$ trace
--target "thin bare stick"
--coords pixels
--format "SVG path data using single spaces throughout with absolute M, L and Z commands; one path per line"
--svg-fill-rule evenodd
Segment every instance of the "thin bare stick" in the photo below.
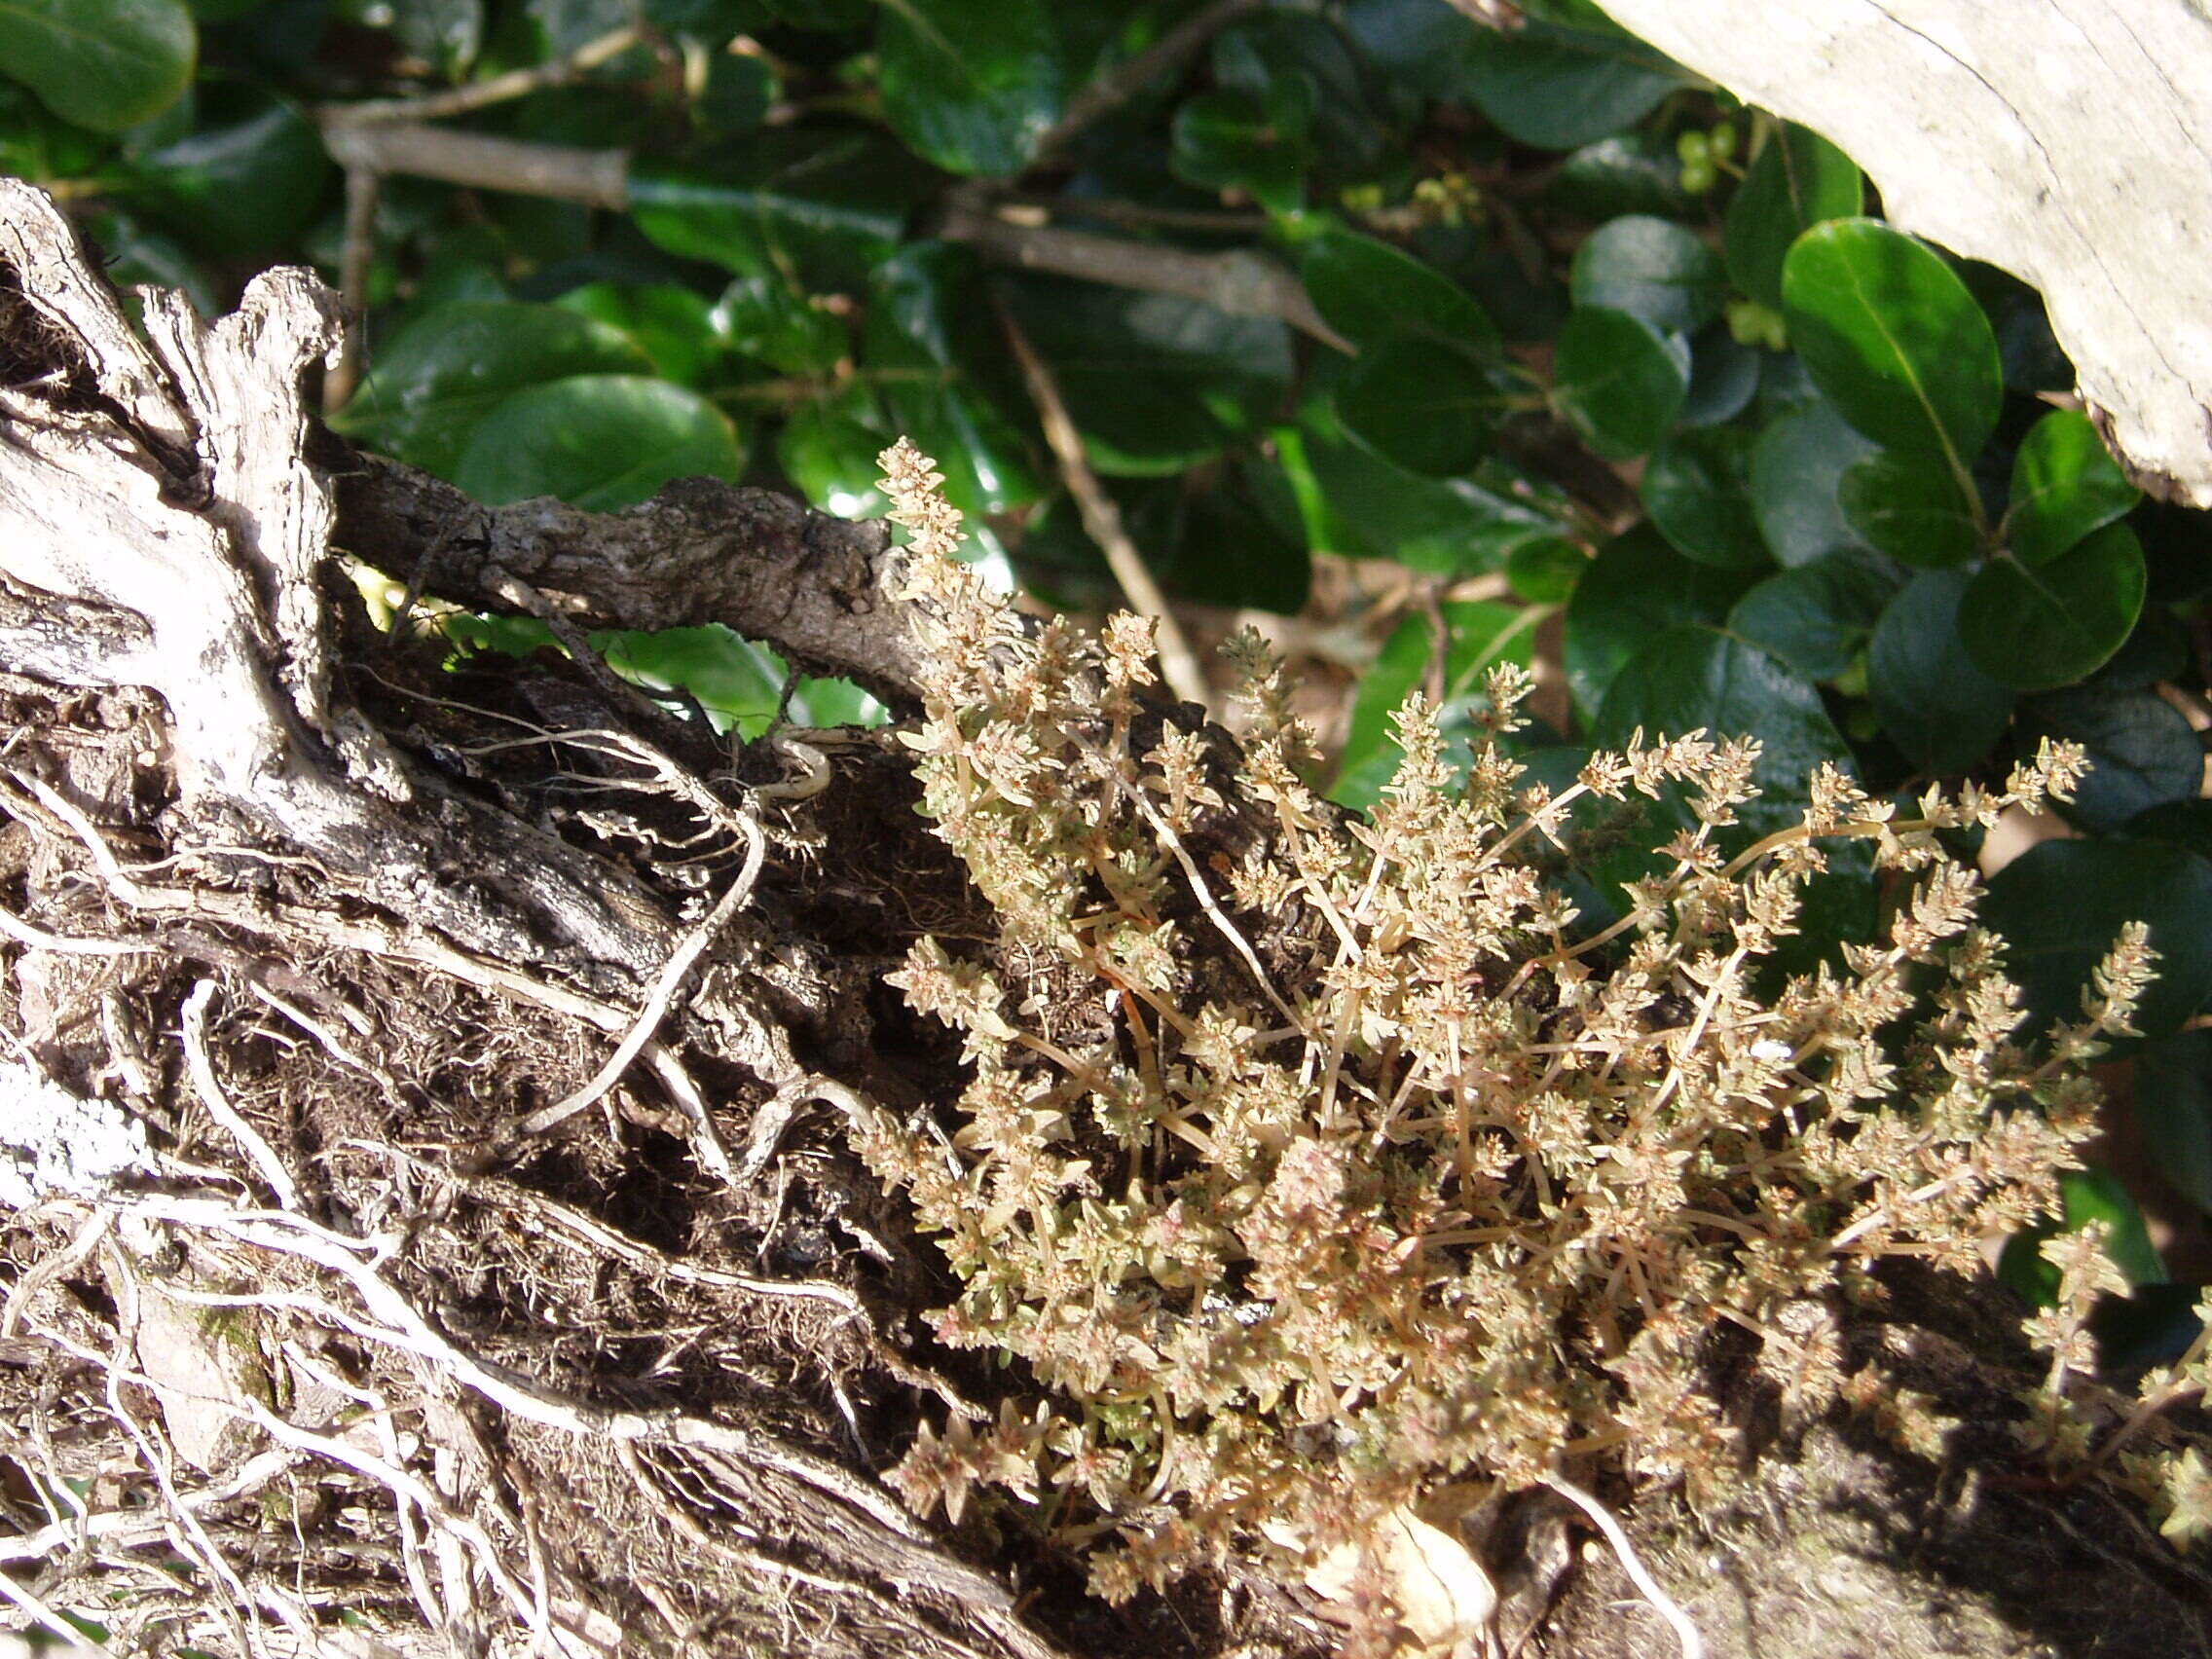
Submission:
M 64 823 L 77 836 L 102 876 L 119 895 L 134 904 L 139 903 L 142 890 L 132 875 L 125 871 L 98 827 L 80 809 L 51 786 L 37 777 L 11 771 L 10 775 L 18 786 L 29 792 L 46 809 Z
M 477 1522 L 454 1509 L 439 1493 L 406 1469 L 365 1452 L 343 1439 L 304 1429 L 279 1417 L 256 1399 L 247 1396 L 242 1405 L 242 1413 L 277 1442 L 351 1469 L 387 1487 L 397 1498 L 414 1503 L 433 1524 L 468 1545 L 520 1620 L 530 1626 L 533 1604 L 528 1591 L 505 1569 L 496 1543 Z
M 97 1659 L 111 1659 L 108 1649 L 92 1643 L 64 1616 L 36 1595 L 4 1573 L 0 1573 L 0 1594 L 59 1639 L 69 1649 L 92 1655 Z
M 522 1119 L 513 1128 L 513 1135 L 525 1138 L 539 1134 L 591 1106 L 607 1093 L 652 1038 L 682 981 L 738 908 L 749 899 L 765 857 L 765 836 L 752 819 L 741 815 L 735 820 L 748 839 L 747 859 L 736 880 L 705 917 L 677 946 L 664 965 L 628 1033 L 593 1079 L 570 1095 Z
M 1165 818 L 1146 798 L 1141 786 L 1130 790 L 1129 797 L 1181 866 L 1196 897 L 1215 928 L 1235 950 L 1279 1014 L 1296 1030 L 1305 1030 L 1299 1015 L 1277 992 L 1253 947 L 1214 898 L 1198 864 Z
M 1004 192 L 989 197 L 990 203 L 1011 220 L 1014 210 L 1025 209 L 1041 215 L 1085 219 L 1140 230 L 1182 230 L 1262 236 L 1270 225 L 1264 211 L 1167 207 L 1115 199 L 1064 196 L 1025 192 Z
M 363 362 L 364 333 L 361 323 L 368 310 L 368 284 L 374 261 L 376 214 L 381 194 L 382 174 L 367 166 L 351 166 L 345 172 L 345 212 L 341 266 L 341 292 L 349 323 L 341 341 L 339 358 L 324 380 L 323 410 L 326 418 L 344 408 L 359 382 Z
M 82 1265 L 95 1252 L 114 1223 L 114 1212 L 104 1208 L 94 1208 L 69 1245 L 24 1269 L 9 1291 L 4 1309 L 0 1311 L 0 1338 L 14 1338 L 20 1327 L 22 1316 L 32 1297 L 46 1284 Z
M 384 1070 L 355 1054 L 340 1041 L 328 1027 L 286 999 L 256 980 L 247 979 L 247 988 L 257 997 L 313 1038 L 335 1059 L 390 1088 L 392 1081 Z
M 703 1267 L 664 1254 L 584 1212 L 510 1182 L 481 1177 L 463 1180 L 464 1190 L 509 1208 L 527 1226 L 545 1225 L 548 1235 L 565 1229 L 582 1246 L 605 1251 L 653 1272 L 682 1281 L 740 1289 L 756 1294 L 824 1300 L 856 1316 L 864 1311 L 856 1296 L 842 1287 L 824 1280 L 772 1280 Z
M 1684 1659 L 1704 1659 L 1703 1641 L 1695 1625 L 1643 1567 L 1631 1539 L 1609 1509 L 1590 1493 L 1559 1475 L 1544 1476 L 1544 1484 L 1578 1507 L 1600 1530 L 1637 1589 L 1674 1630 Z
M 1047 155 L 1142 90 L 1148 83 L 1178 71 L 1223 29 L 1265 9 L 1265 0 L 1219 0 L 1174 26 L 1151 46 L 1096 79 L 1070 98 L 1058 122 L 1048 131 L 1039 149 Z
M 1077 503 L 1087 531 L 1102 551 L 1131 609 L 1157 621 L 1158 652 L 1165 682 L 1178 698 L 1207 707 L 1209 692 L 1196 655 L 1142 555 L 1126 532 L 1116 502 L 1106 492 L 1089 463 L 1084 440 L 1069 414 L 1054 378 L 1007 306 L 998 304 L 997 311 L 1063 480 Z
M 0 1538 L 0 1564 L 31 1563 L 92 1542 L 107 1550 L 127 1550 L 169 1543 L 167 1519 L 142 1507 L 95 1511 L 52 1524 L 31 1533 Z M 254 1455 L 224 1482 L 179 1493 L 182 1507 L 194 1511 L 212 1508 L 253 1493 L 295 1466 L 302 1458 L 294 1453 L 271 1451 Z
M 652 1040 L 642 1051 L 663 1087 L 690 1121 L 693 1128 L 694 1155 L 704 1168 L 727 1185 L 736 1185 L 737 1170 L 704 1097 L 677 1055 L 661 1043 Z
M 1205 254 L 1160 243 L 1047 226 L 1012 224 L 976 203 L 953 201 L 936 234 L 940 240 L 964 242 L 997 263 L 1146 292 L 1165 293 L 1198 301 L 1235 315 L 1272 317 L 1349 356 L 1357 348 L 1326 322 L 1295 274 L 1265 254 L 1245 248 Z M 573 202 L 620 212 L 628 208 L 629 151 L 534 143 L 409 122 L 391 124 L 341 122 L 324 126 L 325 146 L 342 166 L 434 179 L 475 188 Z
M 997 263 L 1142 291 L 1167 293 L 1198 301 L 1232 314 L 1274 317 L 1347 355 L 1357 355 L 1356 347 L 1327 324 L 1294 273 L 1265 255 L 1249 250 L 1203 254 L 1162 244 L 1048 226 L 1017 225 L 974 208 L 955 204 L 937 233 L 940 240 L 965 242 Z
M 387 99 L 326 107 L 319 113 L 323 124 L 363 127 L 408 122 L 428 122 L 469 113 L 544 89 L 566 85 L 617 56 L 639 41 L 641 31 L 634 25 L 624 25 L 600 36 L 559 58 L 445 91 L 410 98 Z
M 227 1099 L 216 1077 L 206 1049 L 206 1010 L 216 988 L 213 979 L 201 979 L 184 1001 L 182 1012 L 182 1038 L 187 1066 L 197 1094 L 211 1117 L 238 1141 L 276 1196 L 281 1206 L 289 1210 L 299 1208 L 299 1196 L 290 1174 L 265 1139 L 256 1131 Z
M 30 948 L 80 955 L 118 956 L 151 953 L 162 949 L 158 944 L 126 940 L 107 940 L 56 935 L 35 927 L 0 906 L 0 933 Z
M 411 122 L 377 123 L 338 122 L 323 126 L 324 146 L 343 167 L 436 179 L 474 188 L 575 202 L 618 211 L 626 208 L 629 152 L 535 143 Z

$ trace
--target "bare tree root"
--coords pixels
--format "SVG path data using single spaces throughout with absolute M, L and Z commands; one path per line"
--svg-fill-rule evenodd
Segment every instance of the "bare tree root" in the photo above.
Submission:
M 13 1184 L 23 1206 L 6 1223 L 4 1595 L 21 1620 L 91 1651 L 99 1638 L 230 1653 L 869 1651 L 1046 1657 L 1061 1650 L 1016 1613 L 1016 1591 L 940 1545 L 872 1476 L 934 1373 L 909 1357 L 902 1304 L 856 1271 L 870 1251 L 909 1280 L 922 1273 L 839 1148 L 798 1147 L 743 1185 L 722 1139 L 731 1112 L 862 1045 L 857 1001 L 912 932 L 886 909 L 971 903 L 917 833 L 842 864 L 797 817 L 855 776 L 905 812 L 912 793 L 875 741 L 728 753 L 702 728 L 651 723 L 598 663 L 539 663 L 519 677 L 446 672 L 443 639 L 371 634 L 332 553 L 341 545 L 451 603 L 531 589 L 572 624 L 780 619 L 793 656 L 853 673 L 894 698 L 912 688 L 889 608 L 869 642 L 884 537 L 760 496 L 675 491 L 618 532 L 544 502 L 486 515 L 428 479 L 336 451 L 312 461 L 306 380 L 339 346 L 335 305 L 304 273 L 273 272 L 214 324 L 153 293 L 135 330 L 57 212 L 29 188 L 0 181 L 0 873 L 13 969 L 7 1012 L 26 1095 L 73 1130 Z M 108 1127 L 112 1100 L 143 1126 L 105 1160 L 75 1122 Z M 844 894 L 843 962 L 802 928 Z

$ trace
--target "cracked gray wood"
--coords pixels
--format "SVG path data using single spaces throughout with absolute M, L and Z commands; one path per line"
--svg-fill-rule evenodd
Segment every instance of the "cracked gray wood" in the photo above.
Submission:
M 2201 507 L 2212 506 L 2212 17 L 2198 0 L 1603 0 L 1621 24 L 1743 98 L 1821 132 L 1849 153 L 1876 182 L 1890 221 L 1962 255 L 2001 266 L 2044 292 L 2054 331 L 2123 463 L 2148 491 Z

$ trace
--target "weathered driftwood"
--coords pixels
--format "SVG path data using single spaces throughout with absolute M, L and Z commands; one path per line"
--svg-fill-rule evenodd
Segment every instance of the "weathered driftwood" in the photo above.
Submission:
M 872 1476 L 928 1410 L 985 1411 L 1006 1375 L 932 1349 L 908 1316 L 944 1299 L 940 1269 L 842 1154 L 838 1123 L 795 1124 L 801 1102 L 927 1112 L 950 1093 L 948 1059 L 901 1023 L 878 978 L 919 931 L 975 928 L 977 898 L 918 825 L 902 750 L 866 736 L 809 755 L 726 755 L 571 661 L 440 669 L 440 641 L 367 631 L 339 554 L 461 604 L 535 606 L 562 626 L 724 622 L 905 703 L 920 663 L 883 581 L 886 538 L 758 494 L 686 482 L 634 512 L 600 518 L 538 501 L 494 511 L 314 431 L 301 387 L 337 340 L 329 297 L 304 273 L 272 273 L 213 325 L 154 294 L 141 340 L 42 196 L 0 189 L 0 923 L 11 958 L 0 1012 L 54 1090 L 121 1103 L 154 1128 L 136 1179 L 7 1218 L 0 1414 L 30 1425 L 7 1455 L 90 1493 L 90 1513 L 0 1539 L 0 1562 L 61 1601 L 90 1581 L 111 1622 L 177 1604 L 169 1552 L 188 1547 L 205 1569 L 186 1636 L 203 1649 L 294 1651 L 335 1638 L 335 1608 L 369 1620 L 387 1652 L 1055 1654 L 1326 1652 L 1335 1627 L 1239 1572 L 1113 1611 L 1009 1521 L 943 1537 L 902 1512 Z M 2005 1320 L 1909 1306 L 1850 1339 L 1968 1425 L 1943 1467 L 1824 1428 L 1769 1466 L 1737 1527 L 1700 1532 L 1655 1496 L 1615 1495 L 1716 1654 L 2205 1652 L 2205 1583 L 2104 1496 L 1980 1484 L 2004 1460 Z M 1559 1657 L 1673 1651 L 1599 1557 L 1573 1567 L 1559 1513 L 1534 1503 L 1493 1538 L 1508 1644 Z M 551 1146 L 514 1129 L 539 1100 L 566 1095 L 597 1106 Z M 641 1029 L 639 1076 L 569 1094 Z M 728 1156 L 757 1119 L 778 1165 Z M 159 1594 L 120 1594 L 143 1550 Z M 687 978 L 663 973 L 681 941 L 700 953 Z
M 2192 0 L 1604 0 L 1605 10 L 1630 30 L 1742 97 L 1819 131 L 1846 150 L 1874 179 L 1887 218 L 1960 254 L 2004 267 L 2044 293 L 2053 329 L 2120 459 L 2152 493 L 2212 507 L 2212 13 Z

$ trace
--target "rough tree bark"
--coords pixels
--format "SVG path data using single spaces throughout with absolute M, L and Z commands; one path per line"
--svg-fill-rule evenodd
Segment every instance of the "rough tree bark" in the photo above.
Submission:
M 599 518 L 541 501 L 495 509 L 321 434 L 302 399 L 340 333 L 330 297 L 305 273 L 272 272 L 216 323 L 149 292 L 136 330 L 43 196 L 0 180 L 0 928 L 8 936 L 6 1136 L 16 1146 L 0 1355 L 9 1519 L 0 1587 L 25 1612 L 98 1603 L 126 1632 L 218 1651 L 1048 1654 L 1326 1652 L 1338 1634 L 1319 1609 L 1235 1570 L 1118 1611 L 1082 1598 L 1079 1573 L 1004 1519 L 944 1535 L 907 1516 L 875 1479 L 927 1404 L 985 1413 L 1002 1376 L 933 1349 L 910 1315 L 942 1298 L 940 1272 L 843 1150 L 840 1112 L 928 1112 L 953 1092 L 945 1066 L 879 984 L 918 933 L 978 926 L 977 898 L 918 823 L 903 750 L 881 733 L 805 733 L 733 753 L 593 667 L 583 629 L 722 622 L 910 710 L 920 657 L 885 583 L 887 536 L 759 493 L 688 480 L 634 511 Z M 1963 1422 L 1938 1462 L 1827 1426 L 1765 1468 L 1757 1501 L 1717 1530 L 1693 1528 L 1664 1494 L 1617 1494 L 1645 1549 L 1721 1655 L 2207 1653 L 2206 1586 L 2109 1495 L 2045 1490 L 2009 1470 L 2001 1419 L 2019 1365 L 2004 1313 L 1912 1300 L 1851 1341 Z M 1573 1556 L 1562 1515 L 1534 1502 L 1505 1516 L 1485 1543 L 1506 1597 L 1498 1646 L 1564 1657 L 1674 1651 L 1602 1551 Z M 573 652 L 446 665 L 442 636 L 366 626 L 360 573 L 442 603 L 537 611 Z

